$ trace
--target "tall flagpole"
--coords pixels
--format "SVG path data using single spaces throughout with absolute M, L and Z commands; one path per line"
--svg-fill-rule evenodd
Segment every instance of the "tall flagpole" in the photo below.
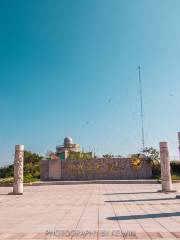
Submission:
M 144 115 L 143 106 L 143 102 L 142 87 L 141 72 L 141 66 L 138 66 L 139 80 L 139 89 L 140 105 L 140 110 L 141 122 L 141 126 L 142 142 L 142 148 L 143 148 L 142 150 L 146 149 L 145 148 L 145 144 L 144 129 Z

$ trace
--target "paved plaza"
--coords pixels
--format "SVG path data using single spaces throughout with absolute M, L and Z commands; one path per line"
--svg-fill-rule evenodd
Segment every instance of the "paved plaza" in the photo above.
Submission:
M 23 196 L 7 195 L 13 189 L 10 187 L 0 187 L 0 240 L 7 239 L 88 239 L 180 239 L 180 199 L 175 198 L 175 193 L 165 194 L 156 192 L 162 187 L 158 184 L 78 184 L 76 185 L 59 185 L 37 186 L 29 186 L 25 187 Z M 174 188 L 180 191 L 180 184 L 175 184 Z

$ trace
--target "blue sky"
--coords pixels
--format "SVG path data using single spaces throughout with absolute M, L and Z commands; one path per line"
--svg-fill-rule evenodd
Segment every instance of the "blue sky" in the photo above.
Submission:
M 141 132 L 138 87 L 138 77 L 137 66 L 141 64 L 142 70 L 145 123 L 145 145 L 157 147 L 160 140 L 165 140 L 169 142 L 171 150 L 171 155 L 178 155 L 177 146 L 177 133 L 180 129 L 180 37 L 180 0 L 54 0 L 8 1 L 0 0 L 0 136 L 0 166 L 13 161 L 14 144 L 24 144 L 26 149 L 44 154 L 49 150 L 54 150 L 57 144 L 61 144 L 65 136 L 70 136 L 86 150 L 96 149 L 97 154 L 107 153 L 126 154 L 138 151 L 141 147 Z

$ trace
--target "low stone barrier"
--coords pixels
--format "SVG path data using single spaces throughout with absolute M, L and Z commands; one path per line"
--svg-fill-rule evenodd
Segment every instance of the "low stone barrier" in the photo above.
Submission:
M 101 158 L 100 159 L 80 160 L 62 160 L 64 161 L 58 160 L 42 160 L 41 167 L 41 180 L 45 181 L 46 180 L 62 180 L 66 181 L 71 180 L 77 181 L 86 180 L 122 180 L 145 179 L 152 179 L 152 168 L 150 163 L 145 159 L 141 159 L 140 163 L 136 166 L 131 158 L 113 158 L 109 159 Z

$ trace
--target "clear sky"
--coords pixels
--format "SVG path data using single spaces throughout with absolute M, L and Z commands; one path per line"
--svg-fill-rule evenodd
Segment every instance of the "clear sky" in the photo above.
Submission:
M 137 152 L 141 147 L 141 132 L 138 87 L 138 77 L 137 66 L 141 64 L 142 70 L 145 123 L 145 145 L 157 147 L 160 140 L 165 140 L 169 142 L 171 149 L 171 155 L 178 155 L 177 146 L 177 132 L 180 128 L 180 0 L 57 0 L 33 0 L 29 1 L 17 0 L 0 0 L 0 161 L 2 165 L 13 162 L 14 144 L 24 144 L 27 149 L 44 155 L 49 150 L 55 150 L 55 146 L 62 143 L 65 136 L 70 136 L 86 150 L 96 149 L 97 154 L 107 153 L 122 154 Z

